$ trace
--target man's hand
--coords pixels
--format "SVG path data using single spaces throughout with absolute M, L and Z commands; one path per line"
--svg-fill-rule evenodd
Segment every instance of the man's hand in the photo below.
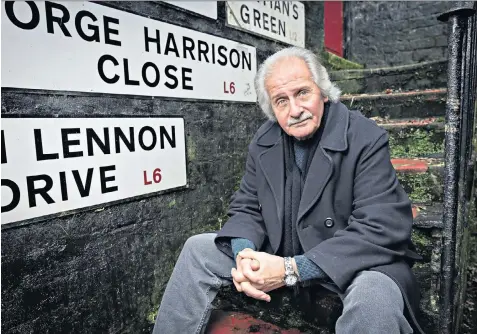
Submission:
M 248 278 L 243 275 L 243 272 L 247 272 L 251 277 L 254 277 L 254 271 L 257 271 L 259 269 L 260 265 L 258 261 L 250 259 L 244 259 L 237 255 L 236 262 L 237 269 L 235 268 L 232 269 L 233 282 L 238 292 L 244 292 L 248 296 L 259 300 L 270 301 L 270 296 L 252 286 L 252 285 Z M 251 251 L 251 249 L 246 249 Z
M 248 249 L 239 252 L 238 258 L 242 258 L 241 263 L 247 259 L 258 261 L 259 265 L 258 270 L 249 270 L 252 268 L 246 268 L 241 272 L 231 271 L 235 281 L 239 282 L 242 281 L 242 274 L 244 279 L 248 279 L 253 290 L 246 286 L 241 285 L 243 291 L 248 295 L 248 293 L 254 294 L 258 290 L 264 292 L 268 292 L 281 287 L 285 285 L 283 279 L 285 274 L 284 259 L 281 257 L 262 252 L 258 252 Z
M 241 259 L 238 261 L 237 268 L 239 269 L 233 268 L 232 271 L 233 282 L 238 292 L 243 292 L 248 296 L 254 298 L 258 300 L 270 301 L 270 296 L 264 292 L 256 288 L 250 281 L 247 277 L 243 275 L 243 270 L 249 271 L 258 270 L 259 267 L 258 262 L 250 259 Z
M 237 282 L 239 283 L 251 280 L 252 281 L 263 285 L 263 281 L 256 275 L 255 271 L 259 270 L 260 266 L 259 260 L 251 259 L 245 259 L 238 253 L 236 260 L 236 267 L 238 272 L 236 274 L 237 278 Z M 241 251 L 253 251 L 253 249 L 247 248 Z M 245 276 L 246 273 L 246 278 Z

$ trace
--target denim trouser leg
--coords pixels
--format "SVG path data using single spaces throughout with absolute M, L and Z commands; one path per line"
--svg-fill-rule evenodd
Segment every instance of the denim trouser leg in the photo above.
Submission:
M 336 334 L 409 334 L 414 332 L 403 314 L 404 310 L 404 303 L 401 291 L 395 282 L 386 275 L 375 271 L 362 271 L 355 277 L 350 285 L 346 290 L 344 294 L 339 294 L 343 302 L 343 312 L 336 324 Z
M 210 233 L 193 236 L 186 241 L 174 269 L 163 296 L 156 320 L 153 332 L 155 334 L 190 334 L 201 333 L 206 326 L 210 315 L 210 306 L 220 287 L 232 284 L 231 271 L 236 262 L 215 247 L 214 239 L 216 234 Z
M 205 328 L 209 320 L 211 304 L 221 286 L 231 285 L 231 269 L 236 266 L 234 261 L 216 248 L 214 241 L 216 234 L 211 233 L 193 236 L 187 240 L 177 262 L 162 299 L 154 329 L 152 334 L 192 334 L 201 333 Z M 381 273 L 373 271 L 363 271 L 357 275 L 344 293 L 339 295 L 343 302 L 343 312 L 336 324 L 336 334 L 408 334 L 413 333 L 412 329 L 403 314 L 404 308 L 404 302 L 400 289 L 391 278 Z

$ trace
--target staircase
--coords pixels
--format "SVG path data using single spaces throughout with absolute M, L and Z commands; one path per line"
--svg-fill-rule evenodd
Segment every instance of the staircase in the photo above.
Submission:
M 414 221 L 412 239 L 417 248 L 418 253 L 423 257 L 423 261 L 415 265 L 413 269 L 421 286 L 420 325 L 426 333 L 437 333 L 439 310 L 438 304 L 439 286 L 439 276 L 441 264 L 441 248 L 443 199 L 445 119 L 446 85 L 446 61 L 441 61 L 389 68 L 363 70 L 361 75 L 365 93 L 359 94 L 346 94 L 341 100 L 352 109 L 358 109 L 366 116 L 374 120 L 389 133 L 392 162 L 400 182 L 412 201 Z M 355 76 L 357 71 L 342 71 L 335 74 L 339 78 L 351 78 L 347 80 L 341 80 L 344 93 L 356 91 Z
M 388 68 L 338 71 L 330 73 L 331 80 L 343 90 L 342 102 L 352 109 L 359 110 L 367 117 L 372 119 L 389 132 L 392 162 L 402 185 L 413 202 L 414 225 L 412 239 L 424 260 L 414 266 L 414 271 L 421 285 L 420 324 L 426 333 L 436 333 L 439 311 L 438 302 L 442 228 L 444 155 L 444 123 L 446 96 L 446 60 L 412 65 Z M 237 293 L 231 287 L 221 291 L 215 301 L 217 309 L 213 313 L 206 332 L 210 334 L 233 333 L 280 333 L 284 334 L 315 333 L 334 333 L 334 324 L 341 312 L 341 303 L 338 297 L 334 295 L 313 296 L 313 314 L 311 315 L 286 292 L 267 305 Z

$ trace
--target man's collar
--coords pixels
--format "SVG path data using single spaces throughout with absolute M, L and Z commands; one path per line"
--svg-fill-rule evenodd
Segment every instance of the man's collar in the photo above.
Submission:
M 320 142 L 320 146 L 327 149 L 337 151 L 345 151 L 348 147 L 347 136 L 347 132 L 349 121 L 349 112 L 346 106 L 339 102 L 337 103 L 330 103 L 330 109 L 326 121 L 323 135 Z M 269 121 L 267 125 L 263 128 L 262 133 L 258 135 L 257 144 L 261 146 L 272 146 L 280 140 L 282 131 L 278 123 Z

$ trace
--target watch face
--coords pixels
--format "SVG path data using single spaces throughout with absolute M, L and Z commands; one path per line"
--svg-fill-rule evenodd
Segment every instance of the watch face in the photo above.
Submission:
M 285 277 L 285 284 L 288 286 L 294 286 L 296 284 L 297 280 L 297 276 L 293 275 L 289 275 Z

